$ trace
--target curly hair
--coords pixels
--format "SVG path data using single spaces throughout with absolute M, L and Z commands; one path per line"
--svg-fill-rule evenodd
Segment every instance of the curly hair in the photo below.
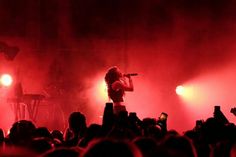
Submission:
M 114 67 L 111 67 L 108 71 L 105 76 L 105 81 L 108 87 L 113 83 L 118 80 L 120 79 L 120 74 L 118 72 L 118 68 L 116 66 L 112 66 Z
M 113 90 L 112 89 L 112 84 L 116 81 L 120 80 L 121 76 L 121 73 L 120 73 L 118 68 L 116 66 L 112 66 L 114 67 L 111 67 L 108 71 L 105 76 L 105 80 L 107 87 L 109 99 L 110 97 L 113 101 L 114 95 L 124 95 L 124 91 L 123 90 L 119 90 L 118 93 Z

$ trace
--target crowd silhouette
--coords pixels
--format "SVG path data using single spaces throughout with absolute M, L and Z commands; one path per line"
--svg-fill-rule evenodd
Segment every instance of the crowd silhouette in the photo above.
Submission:
M 14 123 L 11 128 L 9 134 L 4 135 L 4 131 L 0 128 L 0 156 L 9 157 L 13 156 L 16 157 L 71 157 L 236 157 L 236 128 L 235 124 L 229 122 L 221 111 L 219 106 L 216 106 L 213 115 L 204 121 L 196 120 L 196 126 L 187 130 L 181 134 L 174 130 L 168 130 L 167 124 L 167 120 L 156 119 L 149 117 L 140 120 L 136 113 L 124 111 L 120 111 L 119 114 L 114 114 L 113 109 L 113 105 L 110 103 L 106 103 L 104 110 L 102 124 L 92 124 L 87 127 L 85 114 L 79 112 L 74 112 L 70 114 L 68 121 L 68 128 L 63 132 L 60 130 L 50 130 L 46 127 L 38 127 L 32 122 L 28 120 L 21 120 Z M 236 115 L 236 111 L 232 109 L 232 113 Z

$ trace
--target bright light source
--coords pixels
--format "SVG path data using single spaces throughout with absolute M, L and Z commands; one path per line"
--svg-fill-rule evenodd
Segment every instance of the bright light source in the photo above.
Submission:
M 185 90 L 183 86 L 180 85 L 176 87 L 176 93 L 179 95 L 184 95 Z
M 108 100 L 107 87 L 105 81 L 103 77 L 96 77 L 93 82 L 94 82 L 93 89 L 92 87 L 90 92 L 89 90 L 89 93 L 90 97 L 92 92 L 93 99 L 92 97 L 93 102 L 96 102 L 98 104 L 104 105 Z
M 97 89 L 98 97 L 97 98 L 101 100 L 99 101 L 103 101 L 106 102 L 108 98 L 107 92 L 107 88 L 106 84 L 104 80 L 101 80 L 96 83 L 98 83 L 96 89 L 97 87 L 96 91 Z
M 184 101 L 191 101 L 195 100 L 196 102 L 196 99 L 201 99 L 195 94 L 196 92 L 196 87 L 195 87 L 192 85 L 188 84 L 188 85 L 186 84 L 184 85 L 180 85 L 176 87 L 176 94 L 180 96 Z
M 12 77 L 8 74 L 3 74 L 0 79 L 0 83 L 4 86 L 10 86 L 11 85 L 13 81 Z

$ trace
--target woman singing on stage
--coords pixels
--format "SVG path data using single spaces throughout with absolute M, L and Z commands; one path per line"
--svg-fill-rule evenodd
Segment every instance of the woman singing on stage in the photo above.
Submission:
M 133 91 L 134 89 L 132 80 L 130 75 L 128 74 L 126 75 L 122 74 L 118 67 L 114 66 L 109 69 L 105 76 L 105 80 L 107 85 L 108 90 L 108 94 L 109 98 L 113 101 L 114 106 L 113 107 L 114 114 L 118 114 L 121 111 L 126 111 L 126 109 L 124 103 L 124 99 L 125 91 Z M 127 83 L 126 78 L 128 78 L 128 82 Z

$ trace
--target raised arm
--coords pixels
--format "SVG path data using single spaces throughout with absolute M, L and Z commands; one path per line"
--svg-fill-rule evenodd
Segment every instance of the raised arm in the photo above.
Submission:
M 125 91 L 133 91 L 134 89 L 132 78 L 130 76 L 126 78 L 128 78 L 128 84 L 125 80 L 119 81 L 117 81 L 112 84 L 112 88 L 115 90 L 123 89 Z
M 133 81 L 132 80 L 131 76 L 126 77 L 128 78 L 128 82 L 130 82 L 124 86 L 124 90 L 127 91 L 134 91 Z

